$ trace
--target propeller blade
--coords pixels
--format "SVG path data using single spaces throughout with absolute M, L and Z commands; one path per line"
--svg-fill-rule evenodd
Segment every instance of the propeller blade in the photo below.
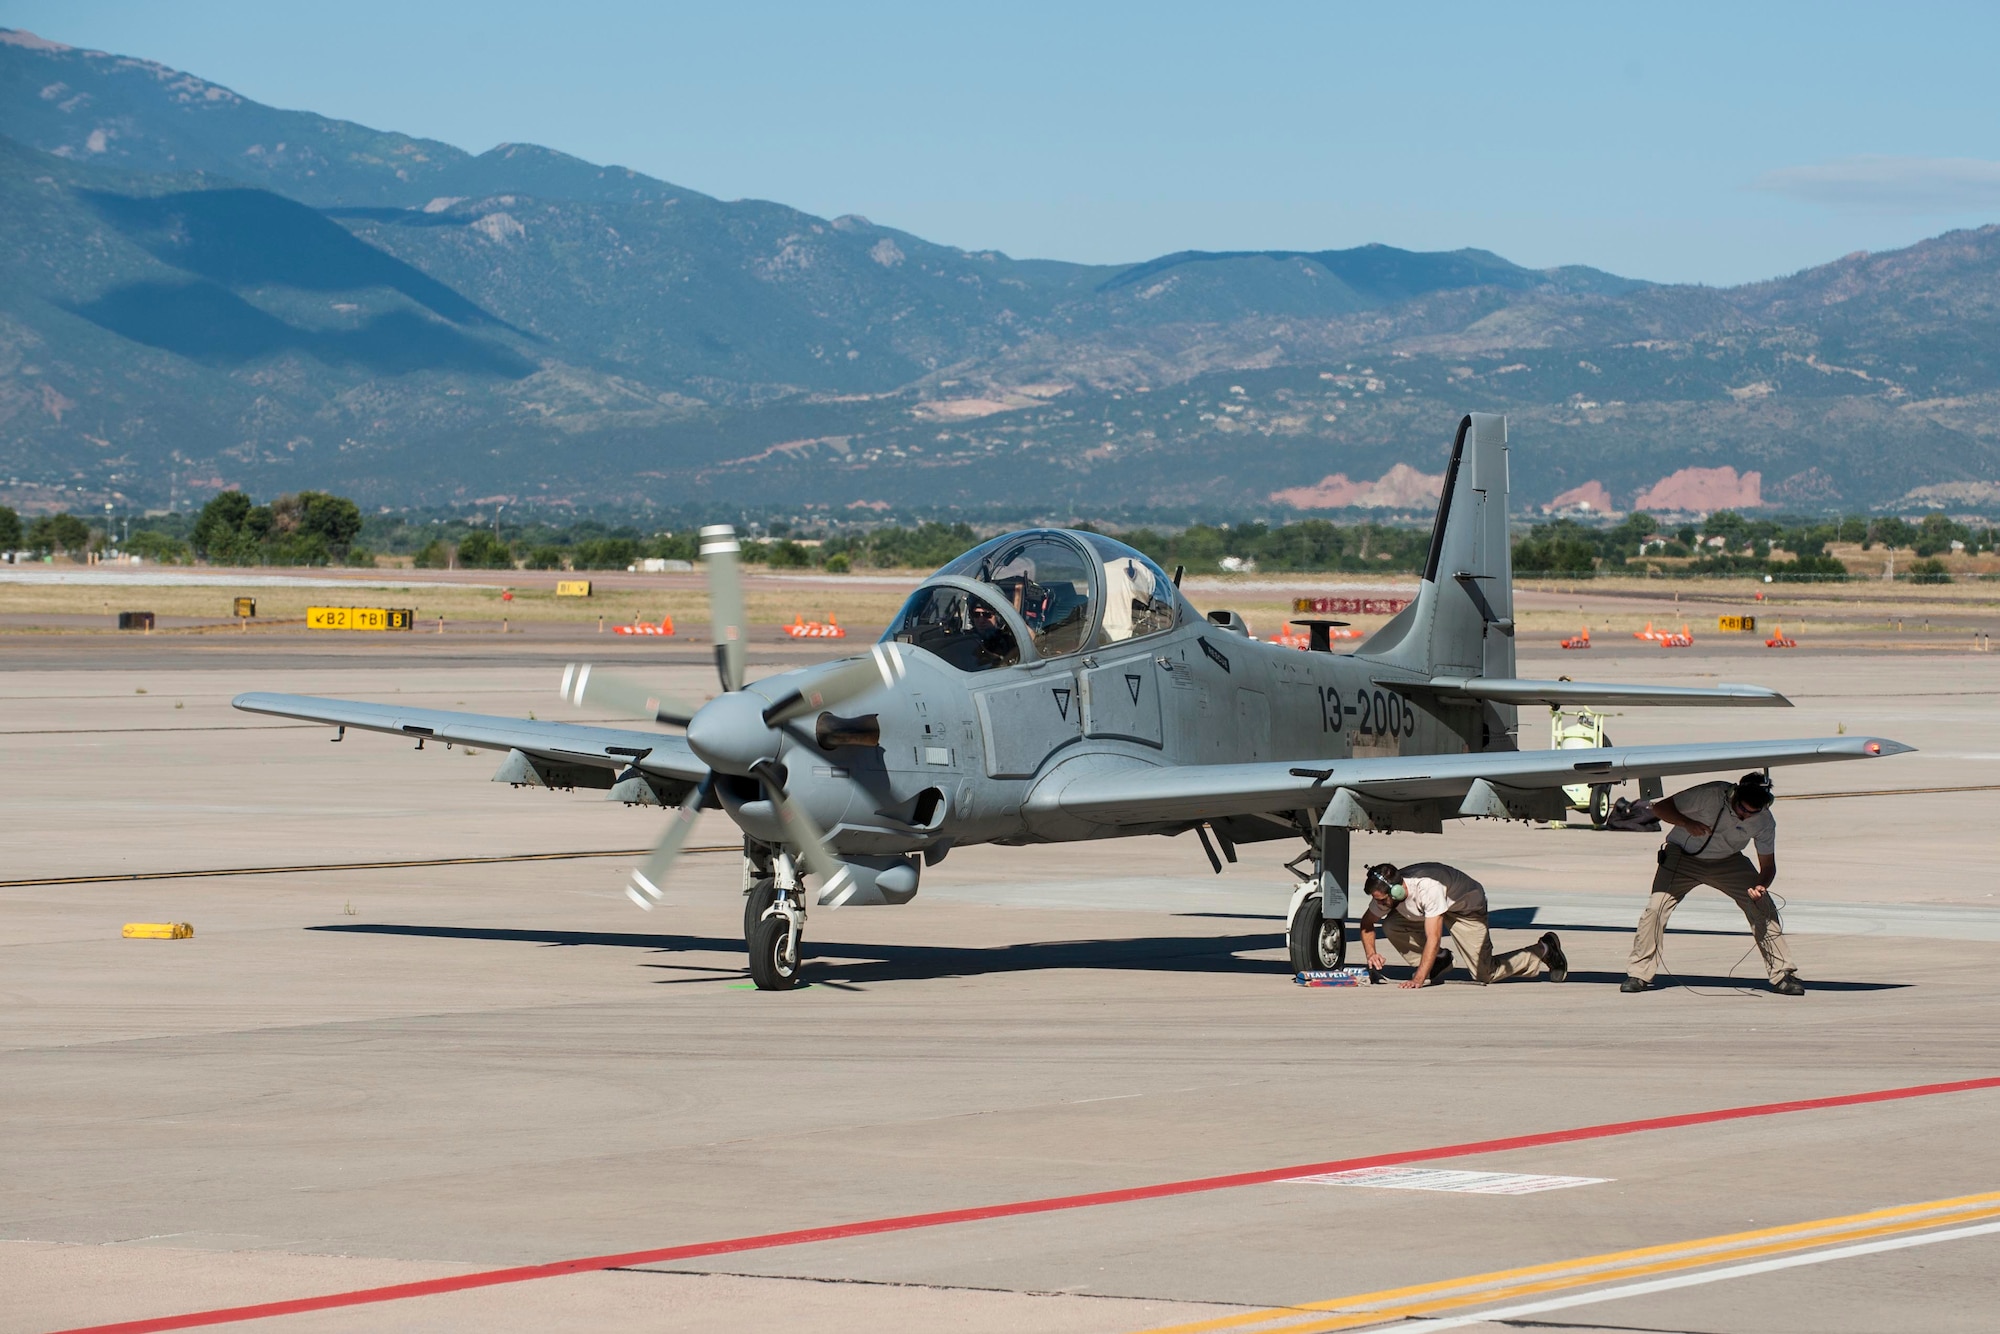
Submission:
M 687 726 L 697 707 L 664 695 L 651 686 L 594 668 L 588 664 L 570 664 L 564 669 L 561 694 L 574 705 L 581 707 L 587 704 L 663 723 Z
M 762 717 L 766 726 L 780 726 L 819 709 L 835 708 L 878 687 L 892 687 L 905 676 L 906 664 L 894 644 L 878 643 L 865 656 L 832 665 L 801 688 L 781 697 L 764 710 Z
M 654 903 L 663 897 L 662 886 L 671 867 L 677 858 L 701 811 L 712 797 L 714 781 L 712 776 L 704 780 L 677 810 L 661 840 L 643 865 L 631 872 L 626 894 L 640 908 L 650 911 Z
M 799 857 L 808 872 L 820 878 L 819 900 L 831 907 L 842 906 L 855 887 L 852 875 L 846 866 L 826 849 L 823 834 L 805 810 L 793 799 L 775 776 L 776 765 L 767 761 L 757 767 L 757 776 L 774 798 L 787 843 L 798 850 Z
M 744 679 L 746 648 L 743 625 L 745 612 L 739 562 L 739 545 L 729 525 L 714 525 L 701 528 L 700 554 L 706 562 L 718 672 L 725 692 L 741 690 Z

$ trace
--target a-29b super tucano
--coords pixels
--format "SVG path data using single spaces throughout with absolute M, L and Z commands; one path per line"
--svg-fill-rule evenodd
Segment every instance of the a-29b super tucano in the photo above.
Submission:
M 824 907 L 903 904 L 916 895 L 922 870 L 961 845 L 1058 842 L 1196 831 L 1215 866 L 1241 843 L 1301 839 L 1289 921 L 1290 956 L 1298 969 L 1336 967 L 1344 960 L 1352 830 L 1438 832 L 1448 818 L 1562 819 L 1567 785 L 1636 779 L 1656 789 L 1662 776 L 1883 756 L 1912 749 L 1889 739 L 1850 736 L 1568 750 L 1518 750 L 1516 718 L 1520 705 L 1788 706 L 1782 695 L 1760 687 L 1677 688 L 1516 678 L 1504 417 L 1475 413 L 1459 423 L 1417 598 L 1351 654 L 1330 653 L 1324 625 L 1306 653 L 1253 640 L 1232 612 L 1197 613 L 1155 562 L 1101 533 L 1032 529 L 989 540 L 946 565 L 914 592 L 869 654 L 746 682 L 738 547 L 728 527 L 703 530 L 723 693 L 696 708 L 591 667 L 571 666 L 561 682 L 568 700 L 684 729 L 683 735 L 259 693 L 239 696 L 239 709 L 508 751 L 497 780 L 548 788 L 607 787 L 615 799 L 680 807 L 656 851 L 630 875 L 628 894 L 651 908 L 697 812 L 718 804 L 744 832 L 745 928 L 753 979 L 766 990 L 796 985 L 809 899 Z

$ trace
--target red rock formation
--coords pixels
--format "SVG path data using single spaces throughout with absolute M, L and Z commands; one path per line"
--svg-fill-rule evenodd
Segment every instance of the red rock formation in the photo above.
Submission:
M 1414 508 L 1435 504 L 1441 494 L 1443 475 L 1424 474 L 1404 463 L 1399 463 L 1374 482 L 1357 482 L 1340 473 L 1328 476 L 1312 486 L 1290 488 L 1271 493 L 1270 501 L 1299 509 L 1380 508 Z
M 1713 468 L 1684 468 L 1660 480 L 1642 492 L 1634 501 L 1634 509 L 1680 512 L 1710 512 L 1721 509 L 1757 508 L 1762 506 L 1761 472 L 1751 471 L 1739 476 L 1732 466 Z
M 1581 506 L 1600 513 L 1609 513 L 1615 508 L 1608 489 L 1599 481 L 1592 480 L 1558 495 L 1542 508 L 1546 512 L 1574 509 Z

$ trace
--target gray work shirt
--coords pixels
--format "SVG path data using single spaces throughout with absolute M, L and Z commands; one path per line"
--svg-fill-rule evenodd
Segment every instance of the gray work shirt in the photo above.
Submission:
M 1679 826 L 1673 826 L 1667 836 L 1668 842 L 1688 855 L 1704 860 L 1715 860 L 1734 856 L 1753 844 L 1758 853 L 1765 856 L 1775 856 L 1775 819 L 1769 807 L 1745 820 L 1737 816 L 1730 802 L 1734 784 L 1726 781 L 1716 781 L 1689 788 L 1672 796 L 1673 807 L 1683 815 L 1712 826 L 1708 836 L 1695 836 Z

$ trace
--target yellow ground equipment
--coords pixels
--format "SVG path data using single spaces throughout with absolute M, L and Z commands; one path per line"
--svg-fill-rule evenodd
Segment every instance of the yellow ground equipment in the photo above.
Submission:
M 135 922 L 123 924 L 122 937 L 129 939 L 181 939 L 190 938 L 195 934 L 190 923 L 154 923 Z
M 1585 707 L 1569 709 L 1554 706 L 1551 710 L 1551 747 L 1558 750 L 1607 748 L 1613 744 L 1605 729 L 1606 715 Z M 1571 808 L 1587 812 L 1594 828 L 1603 829 L 1609 821 L 1612 804 L 1612 784 L 1574 784 L 1562 789 Z

